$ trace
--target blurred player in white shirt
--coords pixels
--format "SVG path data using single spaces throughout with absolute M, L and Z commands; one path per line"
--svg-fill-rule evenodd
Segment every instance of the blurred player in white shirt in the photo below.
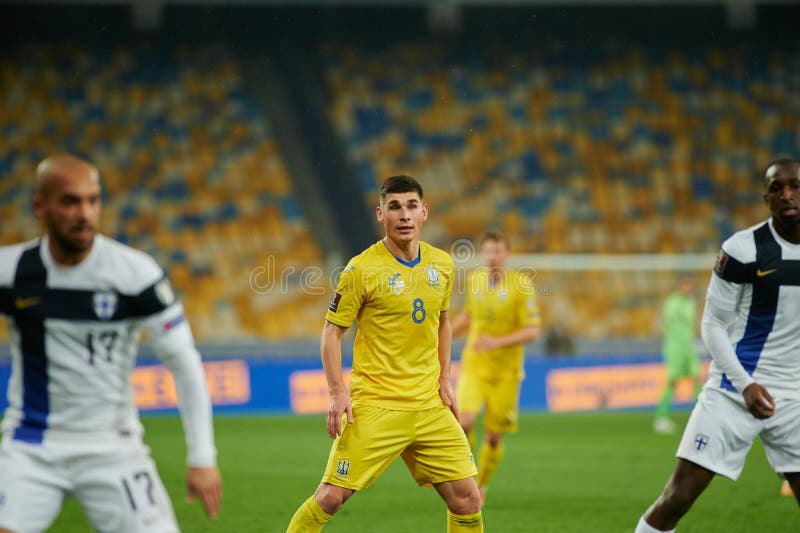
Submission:
M 101 204 L 100 180 L 96 167 L 70 154 L 56 154 L 38 164 L 33 208 L 45 231 L 42 239 L 0 248 L 0 313 L 8 317 L 12 354 L 12 371 L 8 388 L 9 405 L 3 417 L 0 462 L 0 533 L 45 531 L 57 515 L 67 494 L 77 498 L 97 532 L 178 532 L 172 506 L 142 438 L 143 431 L 134 402 L 129 377 L 135 362 L 140 332 L 147 330 L 157 355 L 174 375 L 188 451 L 187 487 L 190 498 L 199 497 L 209 517 L 217 516 L 222 495 L 221 479 L 217 470 L 210 402 L 201 361 L 181 304 L 176 300 L 163 270 L 150 256 L 97 233 Z
M 770 465 L 789 482 L 800 504 L 800 434 L 800 328 L 796 322 L 800 312 L 800 161 L 780 158 L 766 167 L 764 198 L 773 216 L 766 221 L 735 234 L 723 243 L 709 287 L 702 322 L 702 336 L 713 358 L 709 378 L 687 424 L 677 454 L 677 465 L 663 492 L 639 521 L 635 533 L 671 532 L 717 473 L 736 481 L 743 467 L 745 458 L 756 437 L 761 437 Z

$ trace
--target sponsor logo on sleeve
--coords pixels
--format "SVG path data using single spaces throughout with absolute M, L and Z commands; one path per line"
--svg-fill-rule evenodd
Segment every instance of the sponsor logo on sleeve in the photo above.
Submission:
M 714 271 L 717 275 L 722 276 L 724 272 L 726 266 L 729 260 L 729 256 L 721 249 L 717 256 L 716 261 L 714 267 Z
M 172 305 L 176 300 L 175 295 L 167 278 L 165 278 L 157 283 L 155 287 L 155 293 L 160 302 L 165 306 Z
M 342 294 L 335 292 L 330 302 L 329 307 L 328 309 L 332 312 L 337 312 L 338 310 L 338 306 L 342 297 Z

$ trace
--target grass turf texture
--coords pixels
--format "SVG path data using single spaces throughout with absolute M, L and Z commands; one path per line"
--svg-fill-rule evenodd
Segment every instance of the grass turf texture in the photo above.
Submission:
M 486 532 L 632 532 L 640 515 L 659 493 L 675 465 L 673 457 L 680 435 L 664 436 L 651 432 L 652 414 L 642 412 L 605 412 L 588 414 L 524 414 L 520 421 L 521 432 L 508 437 L 506 456 L 491 485 L 483 512 Z M 209 531 L 238 532 L 283 532 L 297 506 L 316 489 L 330 446 L 322 417 L 256 416 L 252 417 L 218 417 L 215 422 L 225 494 L 221 516 L 214 522 L 205 519 L 199 501 L 187 506 L 183 481 L 185 451 L 178 417 L 145 417 L 146 436 L 184 532 Z M 742 475 L 736 484 L 718 476 L 679 526 L 681 532 L 718 533 L 768 531 L 800 531 L 800 513 L 794 499 L 779 496 L 779 480 L 767 464 L 760 441 L 752 449 Z M 325 532 L 420 533 L 445 531 L 445 506 L 433 489 L 417 487 L 400 460 L 396 461 L 371 488 L 355 495 L 325 528 Z M 80 532 L 90 530 L 77 503 L 70 499 L 52 528 L 52 532 Z M 689 413 L 679 413 L 674 417 L 682 426 Z

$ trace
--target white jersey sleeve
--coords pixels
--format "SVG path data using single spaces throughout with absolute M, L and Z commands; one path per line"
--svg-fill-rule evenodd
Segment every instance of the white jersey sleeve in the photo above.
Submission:
M 163 362 L 173 375 L 185 436 L 188 454 L 188 465 L 201 467 L 216 465 L 216 452 L 214 441 L 211 404 L 201 357 L 195 346 L 194 339 L 182 305 L 177 299 L 164 272 L 152 258 L 145 256 L 149 260 L 145 264 L 143 275 L 152 282 L 144 288 L 139 297 L 143 304 L 159 311 L 143 320 L 142 326 L 148 334 L 157 357 Z
M 745 369 L 738 358 L 729 332 L 735 327 L 739 307 L 745 292 L 744 279 L 739 271 L 738 265 L 750 263 L 755 260 L 756 251 L 752 239 L 747 239 L 745 234 L 739 233 L 724 242 L 717 258 L 709 285 L 703 315 L 701 321 L 701 335 L 717 369 L 727 376 L 739 392 L 755 381 Z

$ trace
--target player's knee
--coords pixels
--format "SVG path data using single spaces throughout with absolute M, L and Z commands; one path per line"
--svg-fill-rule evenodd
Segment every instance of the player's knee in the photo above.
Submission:
M 340 509 L 353 493 L 351 489 L 322 483 L 318 488 L 315 494 L 315 498 L 320 507 L 324 511 L 328 514 L 333 515 Z
M 455 514 L 464 515 L 473 514 L 479 512 L 481 507 L 480 495 L 476 485 L 473 490 L 470 490 L 466 492 L 457 494 L 450 498 L 447 504 L 450 511 Z
M 502 433 L 495 433 L 487 433 L 485 438 L 487 443 L 490 447 L 495 448 L 501 444 L 502 438 Z

